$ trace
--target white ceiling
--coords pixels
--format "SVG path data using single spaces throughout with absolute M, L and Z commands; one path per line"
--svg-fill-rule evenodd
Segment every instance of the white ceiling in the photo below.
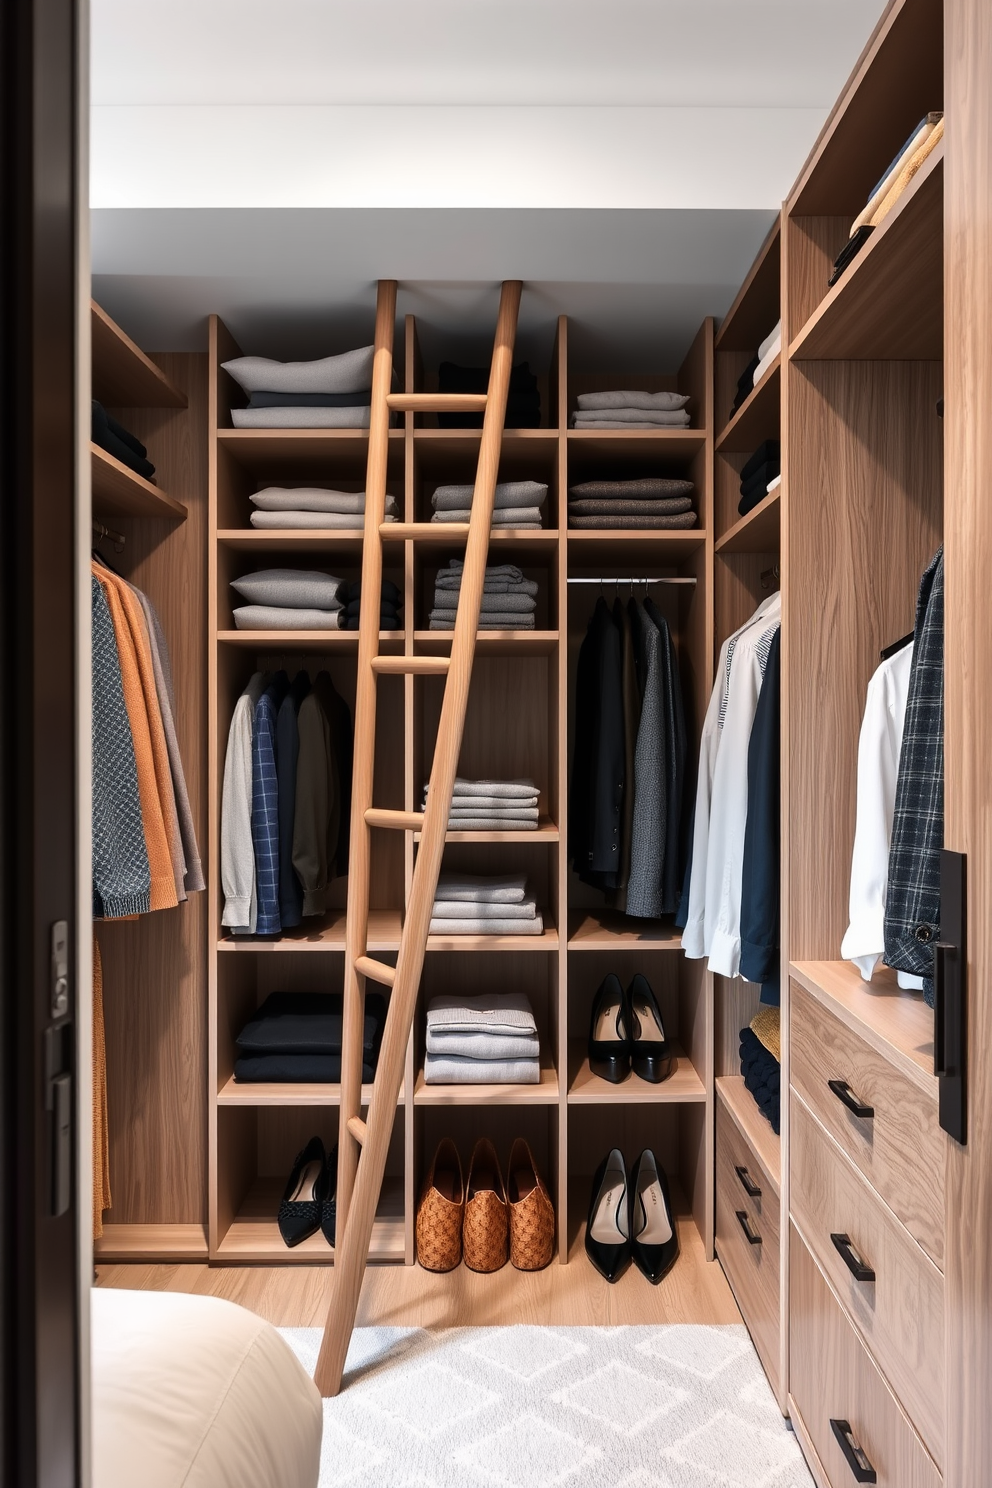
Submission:
M 540 338 L 559 310 L 576 316 L 576 354 L 601 361 L 608 343 L 624 342 L 630 369 L 676 365 L 704 313 L 722 315 L 882 9 L 882 0 L 503 0 L 167 0 L 92 0 L 91 193 L 96 294 L 142 343 L 156 350 L 202 346 L 205 315 L 217 309 L 249 350 L 289 355 L 330 350 L 326 338 L 366 333 L 375 277 L 387 273 L 407 285 L 405 307 L 426 315 L 441 336 L 477 337 L 492 315 L 484 285 L 512 275 L 528 281 L 524 328 Z

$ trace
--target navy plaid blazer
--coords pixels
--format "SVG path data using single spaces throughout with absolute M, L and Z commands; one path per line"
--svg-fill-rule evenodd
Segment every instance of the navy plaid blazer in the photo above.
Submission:
M 885 962 L 893 967 L 925 978 L 925 1000 L 933 1006 L 933 943 L 940 938 L 940 853 L 943 846 L 944 742 L 944 617 L 943 550 L 941 546 L 921 580 L 916 613 L 913 654 L 899 767 L 889 859 L 884 927 Z

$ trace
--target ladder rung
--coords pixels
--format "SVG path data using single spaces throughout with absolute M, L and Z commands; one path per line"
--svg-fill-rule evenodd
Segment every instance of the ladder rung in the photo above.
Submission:
M 365 1121 L 357 1116 L 353 1116 L 347 1119 L 346 1126 L 348 1131 L 351 1135 L 359 1144 L 364 1145 L 367 1129 L 367 1125 Z
M 360 956 L 355 959 L 355 969 L 362 975 L 373 980 L 382 985 L 392 988 L 395 978 L 395 967 L 386 964 L 375 960 L 367 956 Z
M 420 413 L 463 412 L 484 412 L 487 404 L 487 394 L 423 393 L 394 393 L 387 396 L 388 407 L 393 411 Z
M 416 540 L 448 546 L 467 541 L 469 530 L 469 523 L 417 523 L 385 522 L 379 526 L 380 540 L 393 542 L 409 540 Z
M 365 820 L 368 826 L 396 830 L 420 831 L 423 827 L 424 817 L 423 813 L 376 808 L 370 808 L 365 811 Z
M 445 675 L 450 667 L 450 658 L 442 656 L 403 656 L 379 655 L 372 659 L 372 670 L 378 674 L 395 675 L 400 674 Z

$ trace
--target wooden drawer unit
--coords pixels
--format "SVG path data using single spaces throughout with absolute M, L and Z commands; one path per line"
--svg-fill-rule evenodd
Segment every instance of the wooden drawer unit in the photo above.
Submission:
M 939 1127 L 935 1087 L 931 1098 L 793 980 L 791 987 L 791 1082 L 812 1112 L 939 1267 L 943 1264 L 944 1192 L 944 1139 Z
M 768 1174 L 719 1099 L 716 1106 L 716 1249 L 774 1390 L 779 1386 L 780 1200 Z
M 941 1476 L 838 1304 L 820 1270 L 798 1234 L 792 1230 L 790 1250 L 790 1394 L 831 1488 L 851 1488 L 858 1482 L 875 1481 L 879 1488 L 940 1488 Z M 860 1464 L 845 1431 L 840 1423 L 846 1423 L 867 1462 Z M 876 1478 L 864 1475 L 872 1469 Z
M 880 1368 L 939 1465 L 943 1459 L 944 1332 L 943 1276 L 901 1224 L 897 1221 L 793 1091 L 791 1099 L 791 1210 L 801 1231 Z

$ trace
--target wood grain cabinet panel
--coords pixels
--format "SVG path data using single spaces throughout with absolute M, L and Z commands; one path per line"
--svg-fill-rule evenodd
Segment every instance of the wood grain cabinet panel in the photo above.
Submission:
M 792 1214 L 814 1254 L 883 1373 L 938 1464 L 942 1462 L 944 1434 L 944 1291 L 941 1273 L 855 1169 L 793 1091 L 790 1110 Z M 858 1279 L 854 1272 L 857 1257 L 874 1276 Z M 832 1236 L 846 1237 L 850 1246 L 839 1248 Z
M 940 1488 L 941 1476 L 841 1309 L 816 1263 L 799 1236 L 793 1230 L 790 1247 L 790 1380 L 793 1411 L 812 1443 L 832 1488 L 845 1488 L 857 1481 L 836 1437 L 830 1421 L 846 1421 L 875 1473 L 877 1488 Z
M 718 1102 L 716 1124 L 717 1177 L 716 1182 L 716 1248 L 773 1389 L 779 1391 L 780 1248 L 780 1200 L 766 1170 L 725 1109 Z M 759 1194 L 748 1192 L 757 1187 Z
M 791 1044 L 791 1084 L 816 1117 L 936 1264 L 942 1268 L 944 1231 L 944 1142 L 939 1126 L 937 1104 L 793 981 L 790 1010 Z M 850 1102 L 873 1109 L 873 1116 L 858 1116 L 844 1100 L 845 1095 Z M 831 1080 L 847 1088 L 836 1093 L 830 1086 Z

